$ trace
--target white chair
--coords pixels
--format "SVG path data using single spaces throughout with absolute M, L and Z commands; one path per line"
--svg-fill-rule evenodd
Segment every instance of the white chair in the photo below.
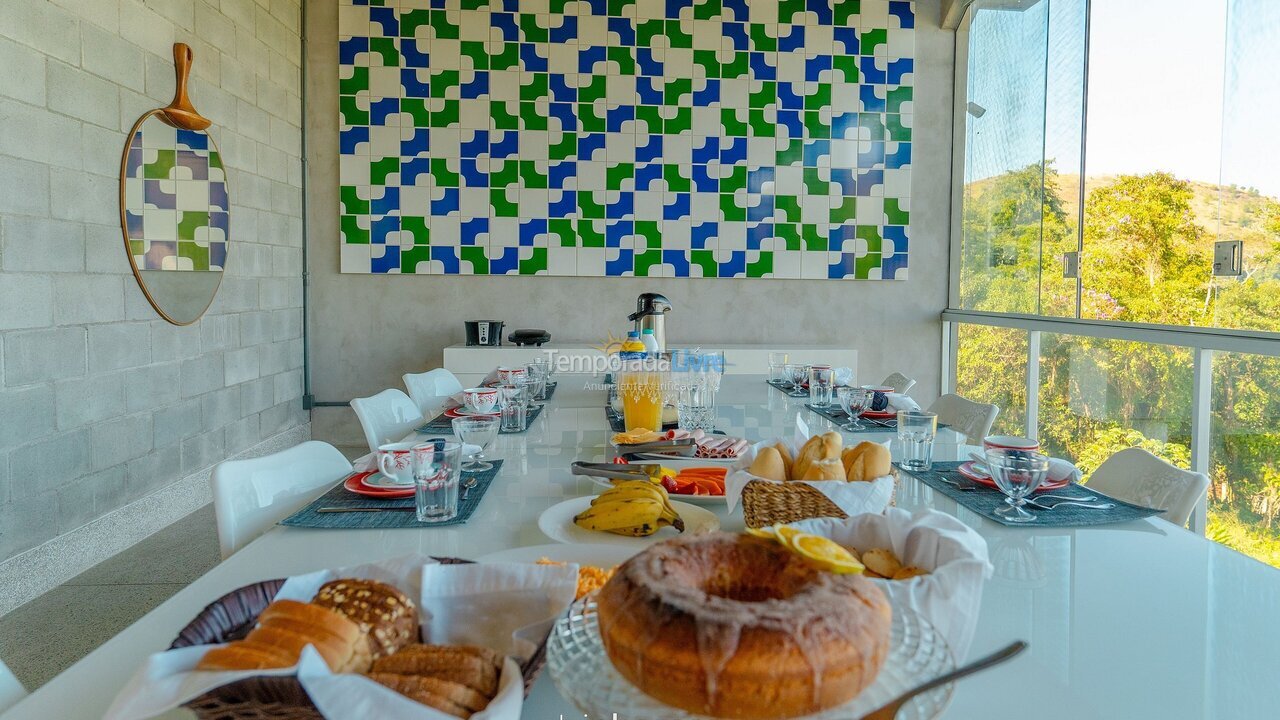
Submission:
M 214 510 L 221 552 L 224 559 L 266 531 L 279 520 L 293 513 L 317 497 L 336 482 L 351 472 L 352 466 L 336 448 L 324 442 L 308 441 L 283 451 L 258 458 L 222 462 L 214 467 L 211 477 Z
M 979 445 L 990 432 L 993 423 L 999 412 L 999 408 L 995 404 L 979 403 L 954 394 L 947 394 L 938 398 L 928 410 L 938 415 L 938 423 L 947 425 L 952 429 L 965 435 L 970 444 Z
M 901 373 L 895 372 L 885 378 L 880 385 L 886 387 L 892 387 L 896 393 L 904 394 L 912 387 L 916 384 L 915 380 L 907 377 Z
M 437 368 L 423 373 L 403 375 L 403 381 L 410 397 L 417 405 L 421 414 L 425 417 L 434 417 L 443 409 L 449 397 L 464 390 L 462 385 L 453 373 L 443 368 Z
M 8 667 L 0 660 L 0 714 L 5 712 L 18 702 L 27 696 L 28 692 Z
M 371 452 L 376 452 L 380 445 L 399 442 L 411 431 L 424 424 L 425 420 L 419 408 L 409 396 L 397 389 L 388 389 L 370 397 L 353 399 L 350 403 L 360 422 Z
M 1132 447 L 1117 452 L 1101 464 L 1090 476 L 1087 487 L 1127 502 L 1164 510 L 1163 518 L 1181 527 L 1186 525 L 1194 509 L 1204 496 L 1209 480 L 1205 474 L 1181 469 L 1141 448 Z

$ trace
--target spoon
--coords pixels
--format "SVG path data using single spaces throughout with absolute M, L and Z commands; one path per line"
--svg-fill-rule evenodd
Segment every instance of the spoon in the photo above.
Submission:
M 1004 662 L 1014 657 L 1029 646 L 1025 641 L 1016 641 L 1004 648 L 916 687 L 899 696 L 885 705 L 863 716 L 860 720 L 893 720 L 899 710 L 910 700 L 919 694 Z
M 463 483 L 463 492 L 460 500 L 464 501 L 468 498 L 470 490 L 478 484 L 478 477 L 475 475 L 470 475 Z

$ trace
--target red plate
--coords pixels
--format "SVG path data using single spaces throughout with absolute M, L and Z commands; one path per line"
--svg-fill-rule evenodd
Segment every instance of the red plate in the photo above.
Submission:
M 989 487 L 996 488 L 996 484 L 987 473 L 979 471 L 974 468 L 975 463 L 971 461 L 963 464 L 957 468 L 957 472 L 978 483 Z M 1063 488 L 1069 484 L 1069 480 L 1066 481 L 1042 483 L 1035 492 L 1055 490 Z
M 861 416 L 872 419 L 892 419 L 897 417 L 897 411 L 873 411 L 869 410 L 863 412 Z
M 367 472 L 357 473 L 347 478 L 344 484 L 344 488 L 353 493 L 369 497 L 388 499 L 395 499 L 413 497 L 415 492 L 412 487 L 400 490 L 391 490 L 371 487 L 364 484 L 363 480 L 378 471 L 369 471 Z

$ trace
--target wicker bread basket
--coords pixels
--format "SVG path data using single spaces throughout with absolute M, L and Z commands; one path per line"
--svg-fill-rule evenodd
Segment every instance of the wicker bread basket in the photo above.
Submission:
M 759 528 L 779 523 L 786 524 L 814 518 L 829 517 L 844 519 L 849 516 L 830 499 L 818 490 L 803 483 L 783 483 L 758 480 L 752 480 L 743 487 L 741 496 L 745 525 L 750 528 Z M 896 498 L 896 468 L 894 472 L 895 490 L 889 504 L 893 505 Z
M 217 688 L 185 704 L 202 720 L 322 720 L 322 717 L 295 676 L 284 677 L 252 677 Z M 220 643 L 243 638 L 256 624 L 258 615 L 268 606 L 286 581 L 278 579 L 249 585 L 230 592 L 209 605 L 181 631 L 170 647 L 174 649 L 198 645 Z M 545 662 L 545 637 L 533 655 L 521 668 L 527 695 Z M 455 558 L 433 558 L 443 564 L 465 564 L 473 561 Z

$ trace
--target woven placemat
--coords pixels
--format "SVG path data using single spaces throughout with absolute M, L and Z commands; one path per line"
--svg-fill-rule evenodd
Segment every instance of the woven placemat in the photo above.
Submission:
M 976 489 L 962 491 L 956 486 L 965 478 L 956 470 L 963 462 L 935 462 L 929 471 L 909 470 L 893 464 L 902 472 L 912 476 L 971 511 L 993 522 L 1012 527 L 1073 527 L 1101 525 L 1132 521 L 1160 514 L 1160 510 L 1124 502 L 1083 486 L 1074 484 L 1044 493 L 1056 496 L 1077 497 L 1097 496 L 1095 503 L 1109 502 L 1116 504 L 1114 508 L 1103 510 L 1090 509 L 1073 506 L 1063 507 L 1047 511 L 1030 507 L 1026 509 L 1037 518 L 1028 522 L 1011 522 L 993 512 L 1005 504 L 1006 497 L 997 489 L 981 486 Z
M 835 405 L 824 408 L 819 408 L 807 403 L 805 407 L 811 411 L 839 425 L 842 432 L 849 433 L 874 433 L 897 432 L 897 418 L 883 418 L 885 419 L 861 417 L 861 428 L 854 430 L 843 427 L 849 417 L 842 409 Z M 937 428 L 942 429 L 948 427 L 946 424 L 939 423 Z
M 805 484 L 776 483 L 754 480 L 747 483 L 743 489 L 741 499 L 746 527 L 755 528 L 767 526 L 777 523 L 789 523 L 812 518 L 823 517 L 848 518 L 847 514 L 821 492 Z
M 452 418 L 442 414 L 423 425 L 415 429 L 415 432 L 424 434 L 433 433 L 453 433 Z M 531 407 L 527 414 L 525 429 L 517 431 L 500 430 L 500 434 L 521 434 L 526 432 L 543 410 L 545 406 Z
M 790 384 L 782 381 L 772 380 L 765 380 L 767 384 L 790 397 L 798 398 L 803 397 L 809 397 L 808 390 L 794 391 L 791 389 Z
M 493 468 L 477 473 L 463 472 L 462 483 L 474 477 L 477 484 L 469 490 L 460 487 L 459 493 L 466 493 L 466 500 L 459 498 L 459 512 L 453 520 L 431 523 L 421 523 L 417 521 L 414 498 L 390 499 L 379 499 L 356 494 L 346 490 L 341 483 L 304 508 L 280 522 L 284 526 L 329 529 L 383 529 L 439 527 L 466 523 L 475 510 L 503 465 L 503 460 L 491 460 Z M 317 509 L 330 507 L 353 508 L 408 508 L 387 512 L 371 512 L 319 513 Z

